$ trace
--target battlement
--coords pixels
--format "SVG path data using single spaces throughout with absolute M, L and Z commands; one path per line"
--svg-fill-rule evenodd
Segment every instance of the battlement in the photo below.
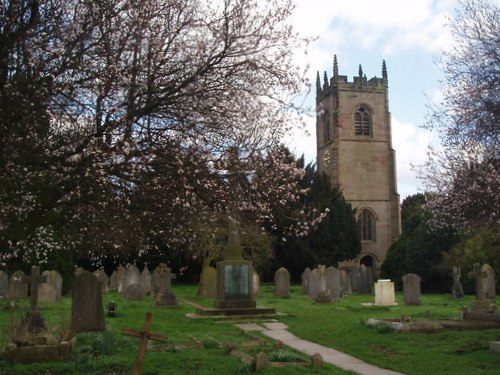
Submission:
M 385 61 L 382 62 L 382 78 L 377 77 L 375 76 L 368 80 L 365 74 L 363 74 L 362 66 L 359 64 L 359 69 L 358 76 L 353 76 L 353 81 L 349 82 L 347 75 L 338 75 L 338 64 L 336 55 L 334 55 L 333 72 L 333 76 L 329 79 L 326 71 L 324 72 L 323 83 L 322 85 L 321 82 L 319 72 L 317 74 L 317 80 L 316 84 L 317 92 L 317 102 L 319 102 L 337 90 L 350 91 L 348 90 L 356 91 L 377 92 L 384 93 L 387 91 L 388 85 L 387 71 Z

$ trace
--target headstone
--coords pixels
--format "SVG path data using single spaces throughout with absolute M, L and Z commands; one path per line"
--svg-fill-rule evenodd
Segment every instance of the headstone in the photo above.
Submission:
M 290 286 L 290 275 L 289 271 L 285 268 L 281 267 L 276 271 L 274 276 L 275 286 L 274 296 L 280 298 L 286 298 L 290 296 L 289 292 Z
M 360 269 L 359 265 L 355 265 L 349 269 L 349 273 L 351 281 L 351 285 L 352 291 L 354 291 L 359 292 L 360 278 Z
M 120 263 L 117 268 L 112 274 L 110 280 L 110 290 L 119 291 L 117 292 L 121 293 L 123 289 L 123 278 L 125 271 L 125 269 Z
M 258 296 L 260 293 L 260 277 L 258 273 L 254 270 L 253 271 L 252 278 L 253 294 L 254 296 Z
M 62 296 L 62 287 L 63 281 L 62 277 L 59 272 L 54 270 L 50 271 L 47 270 L 42 273 L 42 275 L 45 279 L 47 283 L 53 287 L 56 292 L 56 300 L 60 300 Z
M 59 297 L 58 292 L 51 284 L 47 283 L 40 283 L 38 286 L 38 303 L 54 303 L 60 300 L 60 295 Z
M 143 270 L 140 275 L 140 283 L 145 293 L 149 295 L 151 292 L 152 275 L 148 268 L 145 266 Z
M 96 277 L 100 284 L 101 290 L 102 293 L 106 293 L 109 292 L 109 279 L 107 275 L 104 270 L 105 269 L 100 269 L 95 271 L 94 270 L 93 275 Z
M 485 298 L 490 299 L 494 299 L 496 296 L 495 273 L 492 267 L 488 264 L 484 264 L 481 269 L 481 270 L 485 275 L 484 279 L 483 277 L 482 279 L 483 289 L 484 290 Z
M 215 268 L 210 266 L 206 266 L 203 270 L 200 276 L 200 281 L 199 286 L 198 295 L 212 298 L 216 298 L 217 288 L 217 272 Z
M 340 289 L 341 296 L 343 296 L 352 292 L 351 281 L 349 274 L 345 269 L 341 269 L 343 270 L 340 270 L 340 279 L 341 291 Z
M 127 300 L 134 301 L 140 301 L 144 300 L 145 294 L 141 284 L 137 283 L 130 285 L 124 290 L 123 295 Z
M 134 265 L 130 264 L 126 269 L 123 276 L 122 287 L 121 293 L 122 293 L 131 285 L 136 284 L 140 284 L 140 272 L 138 268 Z
M 158 282 L 158 291 L 155 295 L 154 301 L 156 305 L 161 306 L 177 306 L 177 301 L 175 296 L 171 290 L 171 280 L 172 276 L 171 274 L 171 270 L 165 263 L 161 263 L 155 270 L 156 278 Z
M 320 271 L 318 268 L 314 268 L 309 275 L 308 286 L 308 296 L 311 298 L 316 298 L 316 296 L 320 293 L 321 289 L 321 276 Z
M 453 267 L 453 282 L 452 293 L 455 298 L 463 298 L 464 294 L 463 287 L 460 280 L 461 276 L 461 268 L 459 267 Z
M 302 293 L 307 294 L 308 294 L 308 286 L 309 278 L 311 271 L 312 270 L 308 267 L 306 267 L 306 268 L 302 274 L 301 275 L 301 280 L 302 284 L 301 287 Z
M 359 277 L 358 292 L 362 294 L 371 294 L 372 292 L 373 276 L 373 271 L 371 267 L 366 267 L 366 266 L 362 264 L 359 268 Z
M 77 267 L 74 272 L 74 275 L 77 276 L 83 272 L 87 271 L 85 269 L 81 267 Z
M 105 331 L 105 325 L 104 310 L 102 300 L 101 285 L 95 276 L 88 272 L 83 272 L 75 278 L 72 293 L 72 310 L 71 333 L 76 334 L 81 332 L 100 331 Z
M 0 271 L 0 298 L 7 298 L 9 293 L 9 279 L 8 275 L 5 271 L 1 270 Z
M 473 270 L 470 274 L 471 277 L 476 279 L 476 299 L 479 300 L 484 300 L 485 298 L 485 294 L 483 286 L 484 284 L 482 279 L 487 277 L 486 273 L 483 272 L 481 267 L 479 263 L 477 263 L 473 265 Z
M 420 286 L 421 282 L 421 278 L 416 274 L 410 273 L 403 276 L 402 281 L 403 279 L 403 283 L 404 305 L 421 305 L 421 290 Z
M 335 300 L 339 300 L 341 296 L 340 291 L 341 287 L 340 284 L 340 272 L 337 268 L 333 267 L 328 267 L 325 271 L 325 275 L 326 289 L 327 293 Z
M 28 295 L 28 286 L 25 280 L 25 276 L 24 272 L 20 271 L 15 271 L 10 280 L 9 287 L 9 299 L 13 300 L 26 299 Z
M 375 305 L 384 306 L 393 306 L 397 305 L 395 301 L 395 291 L 394 284 L 391 280 L 385 279 L 381 279 L 376 282 L 374 286 L 375 292 Z

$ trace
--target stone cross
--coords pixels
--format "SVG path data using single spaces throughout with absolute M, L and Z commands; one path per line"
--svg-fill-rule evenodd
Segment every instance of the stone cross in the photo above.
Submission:
M 476 280 L 476 299 L 479 300 L 483 300 L 487 297 L 485 297 L 485 292 L 483 286 L 482 279 L 487 277 L 487 274 L 481 270 L 481 266 L 478 262 L 473 265 L 473 271 L 469 273 L 469 277 L 475 278 Z
M 232 217 L 228 215 L 228 240 L 227 247 L 225 253 L 225 259 L 242 259 L 242 253 L 238 225 L 238 221 Z
M 31 276 L 24 276 L 22 280 L 23 283 L 30 283 L 30 307 L 31 311 L 36 311 L 38 303 L 38 287 L 40 283 L 46 282 L 47 276 L 40 276 L 40 270 L 39 266 L 32 266 L 31 272 Z
M 139 346 L 132 374 L 135 375 L 140 375 L 144 355 L 148 340 L 162 341 L 163 342 L 168 341 L 166 336 L 150 333 L 150 329 L 152 324 L 152 313 L 147 311 L 144 324 L 143 331 L 138 331 L 130 329 L 122 329 L 122 334 L 128 336 L 139 337 L 140 339 Z

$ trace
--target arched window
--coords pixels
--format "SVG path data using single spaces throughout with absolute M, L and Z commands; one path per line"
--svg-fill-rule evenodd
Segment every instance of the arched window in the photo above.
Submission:
M 358 228 L 361 241 L 375 241 L 376 237 L 376 220 L 372 212 L 366 209 L 364 209 L 361 213 L 358 219 Z
M 354 115 L 355 131 L 356 135 L 368 136 L 372 136 L 372 119 L 371 114 L 367 107 L 361 105 L 356 111 Z

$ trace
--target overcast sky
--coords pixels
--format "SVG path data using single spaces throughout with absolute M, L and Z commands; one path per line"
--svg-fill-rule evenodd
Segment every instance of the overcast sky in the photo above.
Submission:
M 443 76 L 436 62 L 440 57 L 443 50 L 449 47 L 451 39 L 447 25 L 458 4 L 458 0 L 423 0 L 411 1 L 389 0 L 295 0 L 296 6 L 294 21 L 297 30 L 303 36 L 314 36 L 319 38 L 308 47 L 307 55 L 301 54 L 297 57 L 301 64 L 309 66 L 309 79 L 315 84 L 317 70 L 321 76 L 326 69 L 329 79 L 332 75 L 333 54 L 338 56 L 339 74 L 348 76 L 350 82 L 358 73 L 358 67 L 360 63 L 368 79 L 381 76 L 382 60 L 386 60 L 389 84 L 389 108 L 392 115 L 392 125 L 393 147 L 396 151 L 398 184 L 401 201 L 407 196 L 422 191 L 422 184 L 410 164 L 420 164 L 425 161 L 429 144 L 438 145 L 437 137 L 421 128 L 428 113 L 427 105 L 431 101 L 439 101 L 439 81 Z M 296 134 L 289 146 L 299 155 L 305 154 L 307 162 L 316 160 L 315 117 L 310 115 L 307 119 L 309 136 Z M 306 105 L 314 107 L 315 95 L 314 90 L 306 99 Z

